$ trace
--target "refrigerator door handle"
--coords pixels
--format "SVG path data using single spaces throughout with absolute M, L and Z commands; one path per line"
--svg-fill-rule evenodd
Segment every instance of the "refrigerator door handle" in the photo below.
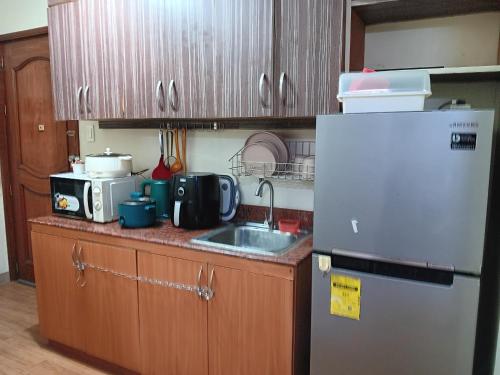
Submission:
M 331 250 L 332 255 L 336 255 L 372 261 L 376 261 L 388 263 L 398 264 L 413 267 L 426 268 L 443 271 L 455 272 L 455 268 L 451 265 L 438 265 L 427 262 L 421 262 L 405 260 L 398 259 L 394 259 L 386 258 L 367 253 L 352 251 L 344 250 L 335 248 Z

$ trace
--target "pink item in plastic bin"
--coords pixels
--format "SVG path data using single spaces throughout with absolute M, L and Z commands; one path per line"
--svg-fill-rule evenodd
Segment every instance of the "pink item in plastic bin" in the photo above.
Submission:
M 349 89 L 351 91 L 374 90 L 381 90 L 389 88 L 390 84 L 389 80 L 384 78 L 380 78 L 366 77 L 369 79 L 364 79 L 362 78 L 355 80 L 350 84 Z M 365 67 L 362 72 L 367 74 L 376 72 L 375 70 Z

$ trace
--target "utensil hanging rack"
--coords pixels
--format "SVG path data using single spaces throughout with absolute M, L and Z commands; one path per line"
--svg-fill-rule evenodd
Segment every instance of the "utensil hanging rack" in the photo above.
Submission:
M 289 162 L 283 163 L 276 163 L 249 161 L 242 161 L 242 152 L 250 145 L 245 145 L 228 160 L 231 164 L 230 169 L 233 175 L 238 177 L 245 176 L 255 176 L 259 178 L 268 178 L 278 180 L 314 182 L 315 167 L 301 163 L 294 163 L 296 156 L 301 156 L 305 157 L 315 156 L 315 141 L 311 140 L 301 140 L 289 139 L 284 141 L 289 149 Z

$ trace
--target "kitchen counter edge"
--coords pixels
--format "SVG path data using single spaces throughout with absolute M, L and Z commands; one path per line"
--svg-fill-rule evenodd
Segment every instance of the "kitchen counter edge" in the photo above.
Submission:
M 191 239 L 204 234 L 214 229 L 202 230 L 187 230 L 174 227 L 170 222 L 162 222 L 150 228 L 130 229 L 122 229 L 117 222 L 103 224 L 99 223 L 67 218 L 56 216 L 43 216 L 27 220 L 32 224 L 42 225 L 112 237 L 130 240 L 146 242 L 157 245 L 171 246 L 193 250 L 206 252 L 229 256 L 290 266 L 297 266 L 312 253 L 312 236 L 308 236 L 295 245 L 284 254 L 277 256 L 272 256 L 253 253 L 231 251 L 219 248 L 200 245 L 191 242 Z

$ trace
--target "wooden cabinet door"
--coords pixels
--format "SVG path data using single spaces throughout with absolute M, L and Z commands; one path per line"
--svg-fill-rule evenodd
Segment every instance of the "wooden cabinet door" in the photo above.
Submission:
M 183 92 L 181 97 L 187 106 L 184 113 L 187 117 L 198 118 L 258 117 L 272 115 L 273 97 L 272 93 L 273 71 L 273 0 L 219 0 L 215 1 L 189 0 L 183 2 L 182 8 L 176 7 L 176 19 L 180 9 L 181 29 L 179 33 L 182 37 L 181 53 L 177 55 L 182 60 L 174 65 L 182 83 Z
M 144 117 L 140 92 L 142 77 L 141 65 L 146 65 L 148 61 L 140 60 L 139 54 L 142 44 L 138 44 L 144 32 L 138 26 L 144 25 L 143 14 L 145 0 L 135 1 L 111 0 L 88 0 L 81 2 L 83 17 L 86 26 L 86 42 L 88 46 L 88 67 L 86 71 L 85 94 L 87 94 L 86 119 L 111 119 Z
M 139 282 L 139 310 L 141 333 L 142 365 L 142 374 L 204 375 L 208 373 L 207 336 L 207 303 L 193 292 Z M 138 252 L 138 275 L 149 278 L 193 285 L 197 282 L 198 273 L 202 270 L 201 284 L 206 286 L 206 264 L 191 261 Z
M 235 374 L 247 375 L 260 374 L 265 375 L 284 374 L 292 374 L 293 304 L 293 282 L 289 280 L 233 269 L 216 266 L 210 266 L 209 272 L 213 272 L 212 287 L 214 291 L 214 296 L 208 303 L 208 336 L 210 375 Z
M 138 118 L 181 118 L 188 117 L 187 109 L 189 105 L 189 92 L 185 87 L 189 87 L 189 79 L 190 69 L 188 60 L 183 57 L 184 44 L 190 44 L 187 36 L 186 27 L 183 23 L 183 15 L 192 0 L 139 0 L 126 3 L 127 34 L 125 38 L 128 57 L 127 72 L 130 76 L 126 81 L 126 107 L 135 106 L 131 117 Z M 136 96 L 131 99 L 132 92 Z
M 85 330 L 84 321 L 85 315 L 81 307 L 83 289 L 77 286 L 76 281 L 75 269 L 72 262 L 72 252 L 77 248 L 77 240 L 32 232 L 31 236 L 33 252 L 35 273 L 37 284 L 36 288 L 40 329 L 42 336 L 52 340 L 80 350 L 85 350 Z
M 85 322 L 86 352 L 94 356 L 128 369 L 139 371 L 140 367 L 139 326 L 138 308 L 137 281 L 132 280 L 93 269 L 87 269 L 83 272 L 86 283 L 82 290 L 84 292 L 81 306 L 85 313 Z M 128 275 L 136 276 L 136 250 L 115 247 L 88 242 L 79 241 L 83 262 Z
M 48 17 L 51 69 L 53 100 L 56 120 L 76 120 L 84 117 L 83 97 L 84 83 L 84 72 L 86 64 L 86 50 L 82 33 L 83 22 L 80 2 L 70 2 L 48 8 Z
M 210 25 L 213 31 L 213 50 L 211 58 L 204 61 L 204 70 L 209 74 L 199 74 L 200 80 L 204 80 L 206 76 L 213 76 L 214 86 L 213 95 L 204 95 L 207 108 L 215 107 L 215 113 L 205 113 L 217 117 L 259 117 L 272 115 L 273 101 L 272 89 L 273 75 L 273 23 L 274 15 L 273 0 L 219 0 L 205 3 L 213 3 L 213 18 Z M 196 86 L 203 87 L 203 82 L 196 82 Z
M 338 112 L 338 103 L 336 98 L 342 55 L 342 30 L 344 7 L 344 1 L 338 0 L 277 0 L 276 5 L 278 38 L 277 45 L 275 80 L 276 90 L 276 114 L 282 116 L 297 117 L 333 113 Z

